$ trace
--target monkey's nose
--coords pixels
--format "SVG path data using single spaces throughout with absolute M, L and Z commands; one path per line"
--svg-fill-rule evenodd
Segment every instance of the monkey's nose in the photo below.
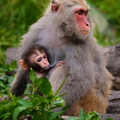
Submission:
M 89 24 L 86 24 L 86 26 L 89 26 Z
M 44 64 L 48 66 L 50 64 L 46 61 L 43 61 Z

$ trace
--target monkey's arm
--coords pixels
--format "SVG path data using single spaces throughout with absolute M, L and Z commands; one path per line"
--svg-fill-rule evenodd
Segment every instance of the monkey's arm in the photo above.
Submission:
M 54 66 L 57 67 L 65 64 L 65 62 L 61 61 L 60 61 Z
M 57 62 L 53 63 L 55 64 L 49 65 L 47 66 L 50 68 L 51 70 L 51 68 L 60 66 L 65 64 L 65 62 L 61 61 Z
M 16 77 L 14 81 L 10 90 L 13 95 L 15 94 L 16 98 L 17 96 L 21 96 L 24 92 L 24 91 L 26 88 L 26 86 L 29 80 L 29 70 L 23 70 L 23 69 L 19 67 L 17 72 Z

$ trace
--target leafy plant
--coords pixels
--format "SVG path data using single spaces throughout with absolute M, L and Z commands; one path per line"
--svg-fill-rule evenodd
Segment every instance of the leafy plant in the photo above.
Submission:
M 65 102 L 62 98 L 63 95 L 58 95 L 58 93 L 60 90 L 59 88 L 55 95 L 53 95 L 53 93 L 50 82 L 48 81 L 46 77 L 43 77 L 36 79 L 36 75 L 34 71 L 32 69 L 30 72 L 30 79 L 32 80 L 32 84 L 30 84 L 28 85 L 26 90 L 24 94 L 24 95 L 28 97 L 27 101 L 21 98 L 24 96 L 16 97 L 10 93 L 10 91 L 7 92 L 10 99 L 11 100 L 5 100 L 0 103 L 0 119 L 6 120 L 7 119 L 12 120 L 16 120 L 16 118 L 22 119 L 27 115 L 31 115 L 32 119 L 36 120 L 40 119 L 41 120 L 64 120 L 61 118 L 64 112 L 67 108 L 67 106 L 65 107 L 64 108 Z M 57 108 L 61 108 L 59 107 L 63 107 L 62 111 L 58 112 L 54 112 L 53 109 Z M 41 93 L 42 93 L 44 97 L 43 97 L 38 94 L 35 93 L 37 93 L 37 89 L 39 89 Z M 33 91 L 31 95 L 27 90 L 30 90 L 32 88 Z M 64 83 L 67 77 L 66 77 L 64 81 L 62 82 Z M 63 84 L 59 87 L 61 88 Z
M 2 65 L 4 63 L 5 59 L 5 52 L 7 48 L 14 47 L 18 47 L 19 45 L 20 39 L 21 41 L 21 36 L 26 33 L 27 29 L 28 31 L 29 26 L 35 22 L 42 16 L 43 12 L 47 6 L 48 3 L 49 5 L 50 0 L 16 0 L 0 0 L 0 21 L 2 24 L 0 26 L 0 37 L 1 35 L 0 42 L 0 54 L 1 58 L 0 61 L 0 65 Z
M 78 118 L 78 119 L 74 117 L 70 117 L 66 120 L 101 120 L 100 117 L 102 116 L 100 114 L 94 111 L 90 113 L 87 113 L 87 111 L 84 115 L 83 107 L 80 111 L 79 115 L 80 114 L 80 116 Z M 108 118 L 105 120 L 112 120 L 114 119 Z
M 28 84 L 26 89 L 23 95 L 19 97 L 15 97 L 15 95 L 12 95 L 10 91 L 9 90 L 4 88 L 5 89 L 10 100 L 5 100 L 1 102 L 0 103 L 0 119 L 5 120 L 9 119 L 10 120 L 17 120 L 15 119 L 21 120 L 25 118 L 29 114 L 32 119 L 36 120 L 40 119 L 41 120 L 64 120 L 62 117 L 62 116 L 64 112 L 68 107 L 69 106 L 65 106 L 65 102 L 62 98 L 62 96 L 66 94 L 58 95 L 58 94 L 68 76 L 68 74 L 61 85 L 55 94 L 54 96 L 53 93 L 52 88 L 50 83 L 46 77 L 43 77 L 36 79 L 36 75 L 34 71 L 32 69 L 30 72 L 30 79 L 32 80 L 32 84 Z M 74 117 L 70 117 L 66 120 L 100 120 L 101 115 L 98 113 L 94 111 L 93 112 L 84 114 L 83 109 L 80 110 L 80 115 L 78 118 L 78 119 Z M 16 62 L 12 62 L 9 66 L 8 70 L 13 70 L 16 66 Z M 64 108 L 59 112 L 52 111 L 56 108 L 59 108 L 62 107 Z M 37 92 L 38 88 L 43 95 L 44 96 L 40 96 Z M 110 118 L 109 118 L 105 120 L 114 120 Z M 25 99 L 23 99 L 24 96 L 28 97 Z M 30 93 L 30 91 L 32 88 L 32 93 Z
M 108 22 L 108 26 L 105 31 L 104 30 L 101 34 L 99 31 L 96 31 L 98 35 L 96 36 L 95 34 L 95 37 L 99 40 L 99 44 L 104 45 L 102 46 L 114 45 L 120 43 L 120 34 L 119 36 L 120 30 L 120 10 L 119 12 L 120 1 L 117 1 L 117 5 L 116 2 L 113 0 L 107 0 L 109 1 L 102 0 L 100 1 L 96 0 L 98 1 L 94 0 L 85 0 L 90 4 L 91 8 L 94 7 L 96 8 L 96 10 L 100 11 L 100 12 L 106 20 Z M 116 11 L 115 13 L 113 10 L 113 9 Z M 100 22 L 102 22 L 101 20 Z M 102 27 L 101 25 L 100 27 Z
M 7 93 L 6 92 L 7 89 L 10 89 L 12 83 L 15 77 L 13 70 L 17 67 L 17 63 L 18 62 L 14 61 L 9 64 L 11 65 L 5 65 L 0 68 L 0 95 L 4 97 L 4 95 L 5 97 Z M 10 72 L 14 75 L 10 76 L 5 75 L 6 71 Z

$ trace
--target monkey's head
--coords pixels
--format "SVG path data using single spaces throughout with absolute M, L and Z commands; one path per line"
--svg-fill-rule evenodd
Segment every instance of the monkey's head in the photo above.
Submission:
M 49 69 L 48 64 L 49 66 L 49 64 L 46 53 L 42 47 L 40 46 L 35 45 L 31 47 L 22 54 L 21 59 L 19 62 L 23 70 L 27 70 L 31 67 L 35 72 L 43 72 Z
M 88 13 L 90 9 L 86 2 L 83 0 L 54 0 L 56 1 L 52 1 L 51 8 L 52 13 L 54 18 L 55 19 L 54 24 L 58 26 L 57 28 L 59 28 L 59 29 L 58 33 L 63 37 L 71 37 L 73 39 L 77 39 L 78 42 L 78 39 L 81 40 L 80 42 L 85 40 L 88 35 L 89 35 L 91 28 L 90 21 Z M 56 16 L 56 20 L 55 18 Z

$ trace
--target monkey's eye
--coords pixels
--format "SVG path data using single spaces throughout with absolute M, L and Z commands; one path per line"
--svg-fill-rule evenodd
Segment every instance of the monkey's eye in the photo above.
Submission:
M 45 59 L 46 57 L 44 54 L 43 58 Z
M 80 10 L 78 11 L 78 15 L 82 15 L 82 12 L 84 11 Z
M 88 15 L 88 11 L 86 11 L 85 14 L 86 17 Z
M 41 58 L 39 58 L 38 57 L 37 62 L 40 62 L 41 60 Z

